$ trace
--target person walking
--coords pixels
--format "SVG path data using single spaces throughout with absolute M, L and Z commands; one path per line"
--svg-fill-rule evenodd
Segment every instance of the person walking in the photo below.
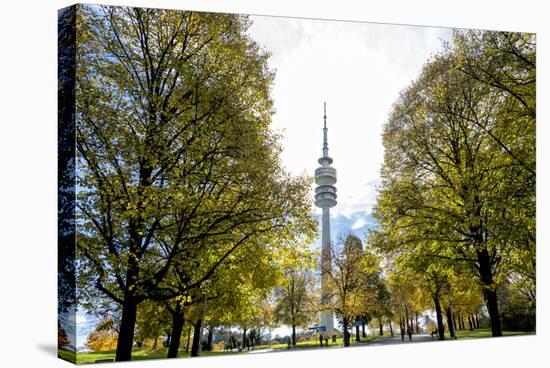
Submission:
M 410 327 L 408 327 L 407 332 L 408 336 L 410 341 L 412 341 L 412 331 Z
M 326 334 L 324 338 L 325 340 L 325 346 L 329 347 L 327 346 L 329 346 L 328 343 L 328 334 Z
M 404 341 L 404 336 L 405 334 L 403 326 L 402 328 L 401 326 L 400 331 L 402 341 Z
M 319 339 L 321 348 L 323 345 L 323 335 L 321 334 L 319 334 Z

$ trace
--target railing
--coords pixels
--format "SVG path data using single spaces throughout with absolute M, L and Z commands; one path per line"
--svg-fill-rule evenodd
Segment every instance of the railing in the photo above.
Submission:
M 321 185 L 315 188 L 315 193 L 320 193 L 325 192 L 336 193 L 337 191 L 336 187 L 335 187 L 331 185 Z
M 337 196 L 335 193 L 327 192 L 323 192 L 315 194 L 315 200 L 327 199 L 331 199 L 336 200 Z
M 336 178 L 337 172 L 336 174 L 336 169 L 332 167 L 320 167 L 315 170 L 315 175 L 316 177 L 325 176 L 330 176 Z

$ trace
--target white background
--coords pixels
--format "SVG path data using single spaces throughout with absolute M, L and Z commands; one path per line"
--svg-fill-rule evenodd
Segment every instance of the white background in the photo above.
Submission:
M 56 359 L 56 166 L 57 122 L 56 97 L 57 9 L 72 3 L 59 0 L 25 1 L 3 1 L 0 13 L 0 285 L 0 367 L 63 367 L 70 364 Z M 499 367 L 548 366 L 550 359 L 548 288 L 548 225 L 548 169 L 549 145 L 545 143 L 549 137 L 550 71 L 550 13 L 543 0 L 501 1 L 461 0 L 449 1 L 390 0 L 369 2 L 296 0 L 232 0 L 189 1 L 179 0 L 99 1 L 99 3 L 290 16 L 294 16 L 392 23 L 537 32 L 538 102 L 537 156 L 538 166 L 538 291 L 537 336 L 394 346 L 267 354 L 211 358 L 125 363 L 133 367 L 204 367 L 214 365 L 224 367 L 291 367 L 295 366 L 324 367 L 351 365 L 355 366 L 458 367 Z

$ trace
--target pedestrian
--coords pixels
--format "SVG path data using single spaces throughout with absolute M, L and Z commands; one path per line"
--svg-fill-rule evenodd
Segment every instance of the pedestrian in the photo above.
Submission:
M 288 340 L 288 344 L 287 348 L 290 349 L 291 347 L 291 338 L 289 335 Z
M 336 334 L 332 334 L 332 343 L 333 345 L 336 344 L 336 337 L 337 339 Z
M 326 334 L 325 337 L 325 346 L 328 346 L 328 334 Z
M 404 332 L 404 328 L 402 327 L 401 326 L 400 331 L 402 341 L 404 341 L 404 337 L 405 333 Z
M 410 327 L 408 327 L 407 332 L 410 342 L 412 339 L 412 331 Z
M 319 334 L 319 339 L 321 348 L 323 345 L 323 335 L 321 334 Z

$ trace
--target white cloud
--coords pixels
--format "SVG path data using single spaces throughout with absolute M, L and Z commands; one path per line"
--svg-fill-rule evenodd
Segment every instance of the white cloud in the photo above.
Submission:
M 359 217 L 359 218 L 355 220 L 351 227 L 352 230 L 360 228 L 363 226 L 367 224 L 367 222 L 365 218 Z
M 88 322 L 88 320 L 85 314 L 79 313 L 77 313 L 76 316 L 76 323 L 79 324 L 84 324 Z
M 76 316 L 77 327 L 76 336 L 76 344 L 77 348 L 82 348 L 86 344 L 88 335 L 93 331 L 97 323 L 99 322 L 97 318 L 87 313 L 83 309 L 78 309 L 74 316 Z
M 277 71 L 272 95 L 276 112 L 273 118 L 273 127 L 284 134 L 282 159 L 288 170 L 297 176 L 305 172 L 312 176 L 322 149 L 323 100 L 327 102 L 327 120 L 329 139 L 329 153 L 334 159 L 334 166 L 338 171 L 338 205 L 332 210 L 333 214 L 349 215 L 357 211 L 370 211 L 374 203 L 380 168 L 383 158 L 383 150 L 381 138 L 382 127 L 400 91 L 415 79 L 429 56 L 441 48 L 441 39 L 450 39 L 451 29 L 422 27 L 252 16 L 253 24 L 249 31 L 252 37 L 273 55 L 269 65 Z

